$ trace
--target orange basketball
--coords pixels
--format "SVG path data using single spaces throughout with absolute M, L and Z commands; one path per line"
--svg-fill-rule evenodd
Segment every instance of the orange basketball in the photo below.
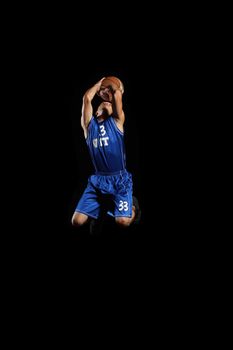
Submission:
M 124 90 L 123 84 L 120 79 L 114 76 L 109 76 L 107 77 L 102 81 L 101 86 L 104 87 L 112 86 L 113 88 L 117 88 L 122 90 L 122 94 Z

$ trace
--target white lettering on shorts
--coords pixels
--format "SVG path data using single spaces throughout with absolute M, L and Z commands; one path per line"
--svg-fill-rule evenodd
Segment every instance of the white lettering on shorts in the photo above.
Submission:
M 119 211 L 120 211 L 124 210 L 122 211 L 128 211 L 128 202 L 126 201 L 122 201 L 122 199 L 119 203 L 119 209 L 118 207 Z

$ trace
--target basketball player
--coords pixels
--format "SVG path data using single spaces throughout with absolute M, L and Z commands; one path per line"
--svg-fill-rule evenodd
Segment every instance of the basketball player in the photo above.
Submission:
M 100 86 L 104 78 L 87 90 L 83 97 L 81 124 L 95 170 L 95 174 L 89 177 L 87 186 L 76 208 L 72 218 L 72 224 L 79 227 L 89 221 L 88 219 L 92 218 L 94 222 L 100 217 L 102 204 L 107 202 L 107 213 L 115 218 L 116 223 L 122 227 L 128 227 L 131 223 L 140 221 L 141 211 L 136 198 L 132 194 L 133 187 L 132 176 L 126 169 L 126 163 L 124 141 L 124 127 L 125 115 L 123 110 L 122 95 L 124 91 L 122 82 L 120 88 L 114 83 L 106 87 Z M 96 94 L 103 99 L 94 116 L 93 111 L 92 101 Z

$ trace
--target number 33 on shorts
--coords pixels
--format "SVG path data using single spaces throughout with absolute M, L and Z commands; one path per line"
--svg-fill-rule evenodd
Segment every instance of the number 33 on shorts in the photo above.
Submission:
M 119 209 L 118 207 L 119 211 L 127 211 L 128 209 L 128 203 L 129 202 L 125 201 L 120 200 L 119 205 Z

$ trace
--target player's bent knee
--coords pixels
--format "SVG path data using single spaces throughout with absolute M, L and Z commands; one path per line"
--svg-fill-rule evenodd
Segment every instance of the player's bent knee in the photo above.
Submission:
M 76 212 L 75 212 L 73 216 L 71 221 L 73 226 L 77 226 L 76 227 L 84 225 L 87 221 L 88 220 L 88 216 L 84 214 Z
M 122 227 L 127 227 L 129 226 L 131 221 L 130 218 L 124 217 L 118 217 L 114 220 L 116 220 L 116 223 Z

